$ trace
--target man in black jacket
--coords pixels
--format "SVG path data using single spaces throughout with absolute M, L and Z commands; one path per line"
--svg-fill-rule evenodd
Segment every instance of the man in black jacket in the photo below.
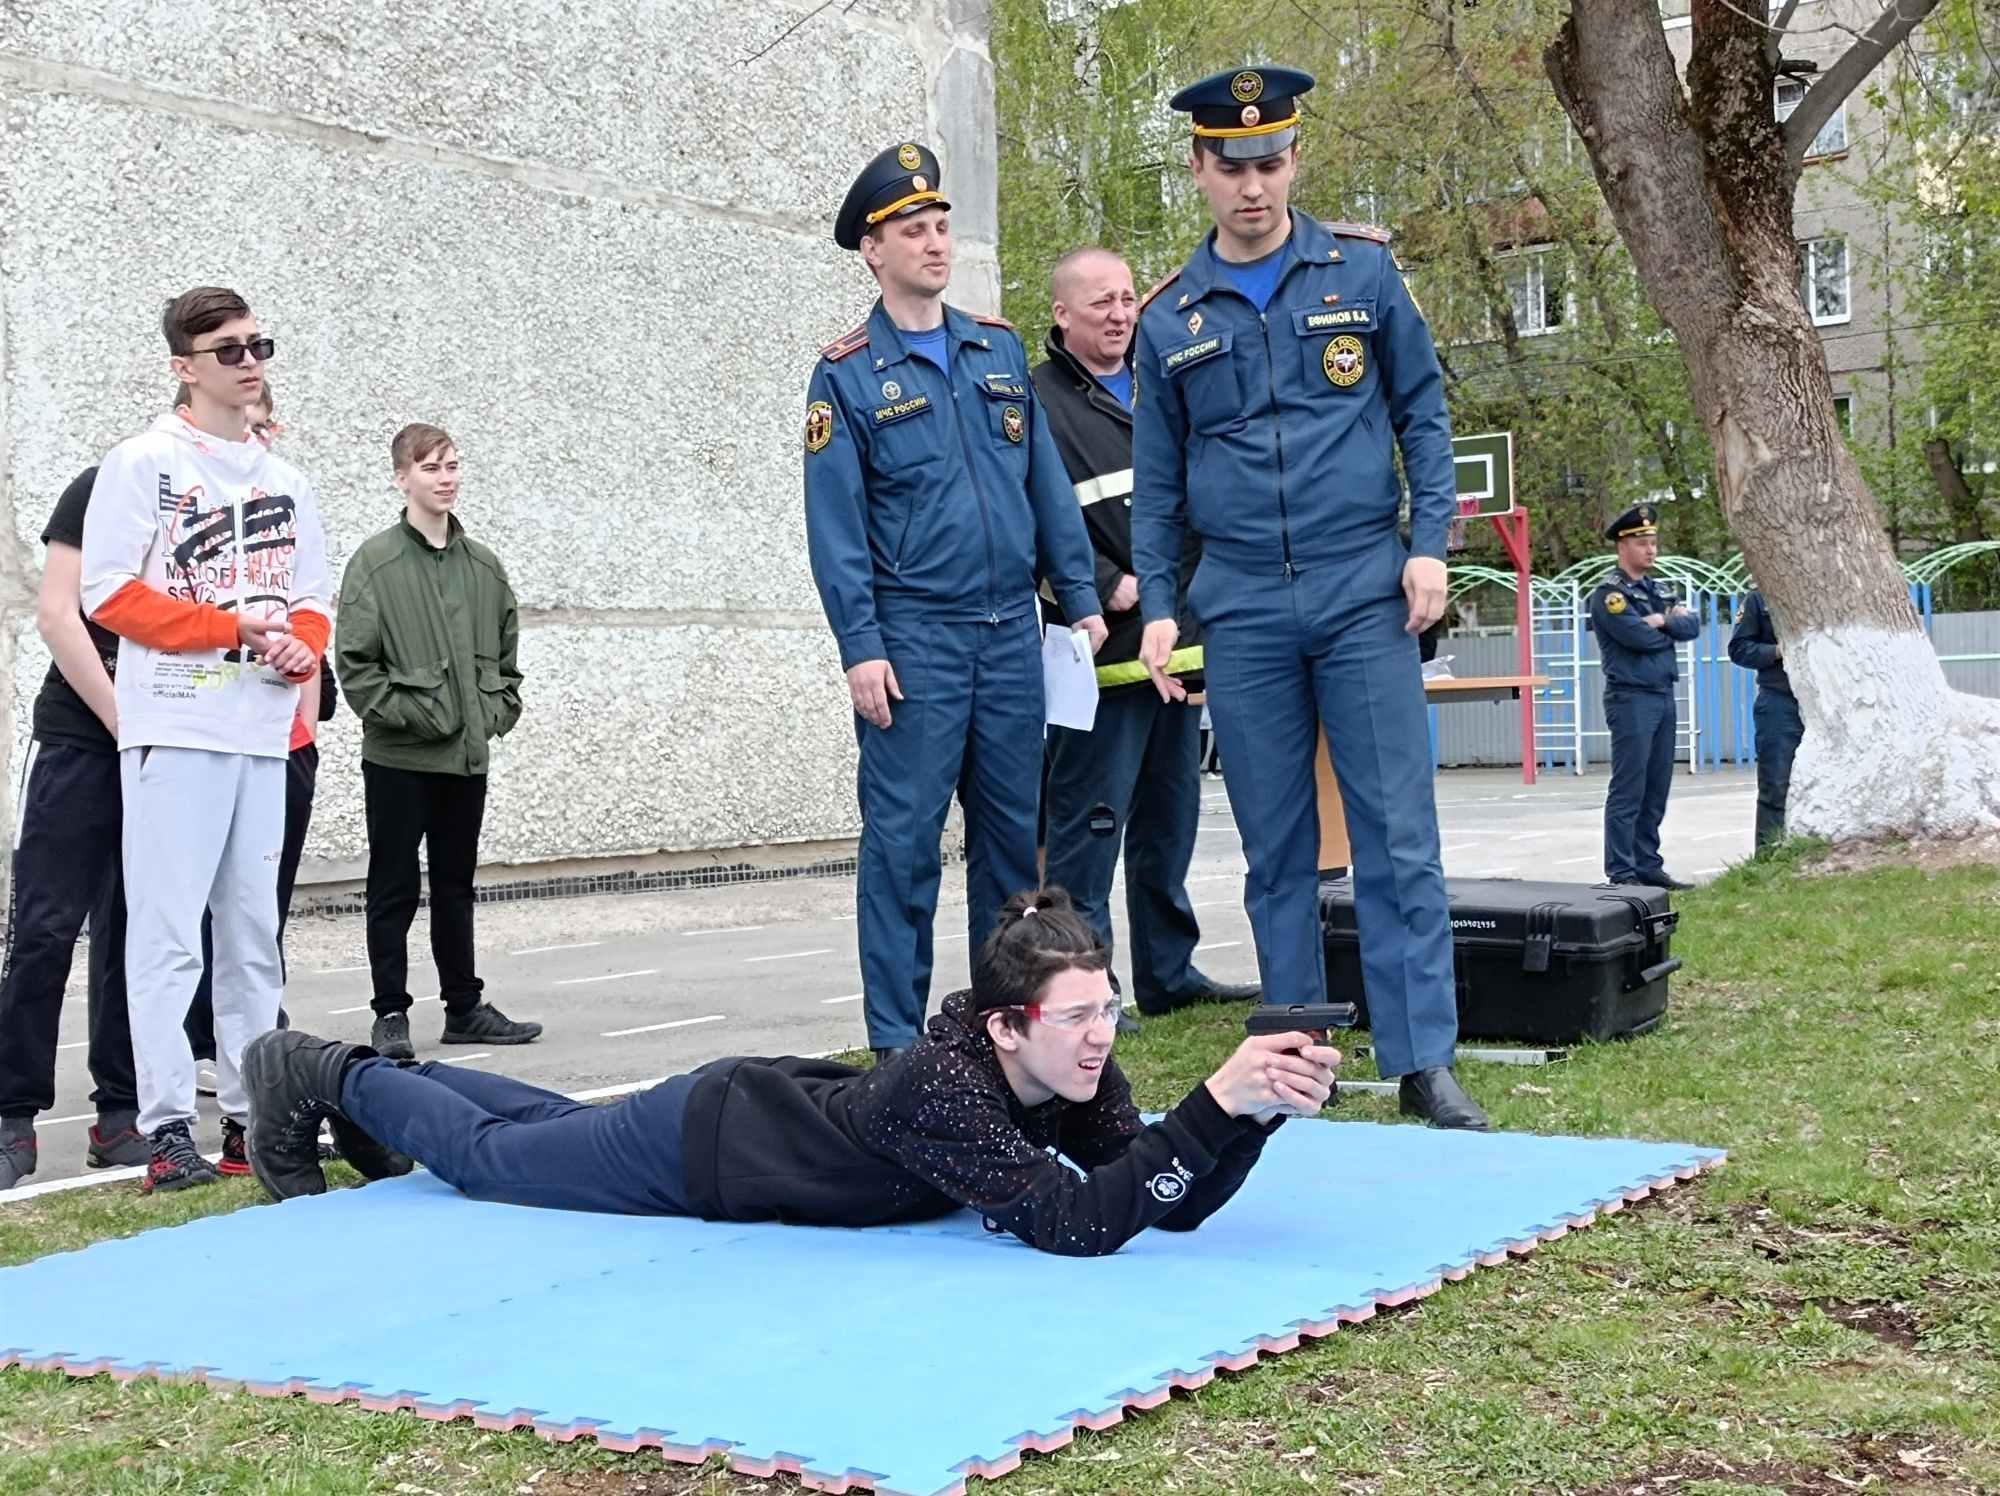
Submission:
M 1740 667 L 1756 671 L 1756 692 L 1753 713 L 1757 783 L 1755 846 L 1759 850 L 1783 838 L 1791 772 L 1804 730 L 1801 712 L 1784 663 L 1783 649 L 1767 606 L 1759 591 L 1753 590 L 1745 597 L 1728 645 L 1729 658 Z
M 1200 708 L 1186 697 L 1201 690 L 1201 636 L 1186 607 L 1186 589 L 1201 551 L 1191 531 L 1182 570 L 1181 635 L 1166 669 L 1179 698 L 1167 702 L 1156 692 L 1138 655 L 1143 629 L 1131 551 L 1133 369 L 1129 360 L 1138 307 L 1130 269 L 1118 255 L 1095 247 L 1071 251 L 1054 267 L 1048 359 L 1030 373 L 1084 515 L 1095 558 L 1095 579 L 1110 637 L 1096 656 L 1100 699 L 1092 731 L 1050 727 L 1046 807 L 1047 882 L 1068 889 L 1078 911 L 1108 947 L 1113 939 L 1109 901 L 1122 843 L 1135 1002 L 1142 1014 L 1159 1014 L 1195 1002 L 1257 999 L 1261 987 L 1221 985 L 1200 974 L 1191 961 L 1201 933 L 1185 888 L 1202 806 L 1199 761 Z M 1045 598 L 1044 613 L 1052 623 L 1065 621 L 1056 605 Z
M 592 1107 L 491 1074 L 445 1065 L 400 1066 L 365 1049 L 276 1030 L 246 1047 L 245 1080 L 251 1100 L 250 1161 L 274 1198 L 324 1190 L 315 1141 L 320 1117 L 330 1118 L 343 1155 L 370 1178 L 408 1170 L 413 1157 L 472 1198 L 553 1208 L 859 1227 L 935 1219 L 967 1206 L 1035 1248 L 1070 1256 L 1108 1255 L 1148 1226 L 1191 1231 L 1232 1196 L 1285 1116 L 1315 1114 L 1328 1098 L 1338 1054 L 1300 1034 L 1252 1037 L 1158 1123 L 1143 1124 L 1111 1053 L 1118 1002 L 1105 977 L 1105 949 L 1057 889 L 1012 898 L 978 961 L 972 990 L 951 995 L 917 1044 L 868 1071 L 808 1058 L 725 1058 L 606 1107 Z

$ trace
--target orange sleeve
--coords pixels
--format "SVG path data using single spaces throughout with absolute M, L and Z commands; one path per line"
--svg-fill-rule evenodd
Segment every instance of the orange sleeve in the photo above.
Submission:
M 311 609 L 299 609 L 290 615 L 291 634 L 310 648 L 316 660 L 324 659 L 331 632 L 331 621 L 326 615 Z
M 240 641 L 234 616 L 211 604 L 175 600 L 135 579 L 125 584 L 97 609 L 92 620 L 121 636 L 151 648 L 177 652 L 235 648 Z

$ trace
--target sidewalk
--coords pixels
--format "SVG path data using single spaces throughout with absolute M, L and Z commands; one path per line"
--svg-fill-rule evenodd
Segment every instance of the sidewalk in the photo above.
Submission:
M 543 1022 L 547 1035 L 533 1046 L 470 1051 L 436 1045 L 442 1014 L 435 997 L 419 1001 L 411 1016 L 420 1058 L 480 1065 L 562 1092 L 589 1091 L 659 1078 L 729 1053 L 824 1053 L 864 1047 L 851 882 L 844 879 L 802 879 L 667 893 L 485 904 L 478 911 L 480 957 L 490 999 L 512 1017 Z M 1459 770 L 1438 777 L 1446 874 L 1599 882 L 1602 807 L 1608 775 L 1552 776 L 1529 788 L 1514 770 Z M 294 919 L 287 940 L 291 977 L 286 1004 L 295 1027 L 365 1043 L 371 1021 L 362 918 L 345 915 Z M 1223 784 L 1209 779 L 1189 889 L 1204 929 L 1201 969 L 1222 981 L 1254 980 L 1256 962 L 1240 897 L 1244 863 Z M 1706 878 L 1751 852 L 1755 777 L 1733 773 L 1677 778 L 1665 826 L 1666 864 L 1682 877 Z M 42 1165 L 30 1184 L 83 1174 L 90 1085 L 84 1062 L 83 951 L 80 947 L 61 1031 L 57 1106 L 38 1122 Z M 970 981 L 961 866 L 946 868 L 932 1001 Z M 429 986 L 427 918 L 420 915 L 411 938 L 413 987 Z M 219 1145 L 219 1117 L 207 1099 L 197 1139 L 209 1152 Z

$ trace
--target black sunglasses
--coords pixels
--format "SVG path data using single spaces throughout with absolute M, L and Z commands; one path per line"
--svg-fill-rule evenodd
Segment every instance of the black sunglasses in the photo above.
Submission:
M 213 354 L 221 366 L 234 367 L 242 364 L 246 354 L 261 363 L 268 363 L 272 359 L 274 351 L 274 340 L 269 337 L 261 337 L 245 343 L 229 343 L 206 349 L 196 349 L 188 356 L 194 356 L 204 353 Z

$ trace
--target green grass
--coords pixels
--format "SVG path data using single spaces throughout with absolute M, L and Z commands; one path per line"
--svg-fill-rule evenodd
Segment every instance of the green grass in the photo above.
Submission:
M 1505 1128 L 1699 1141 L 1729 1148 L 1729 1166 L 1398 1312 L 1387 1313 L 1027 1463 L 999 1485 L 1005 1492 L 1683 1492 L 1971 1491 L 2000 1473 L 2000 874 L 1979 869 L 1807 879 L 1784 856 L 1745 867 L 1680 901 L 1682 972 L 1662 1031 L 1632 1044 L 1589 1047 L 1549 1070 L 1466 1066 L 1465 1079 Z M 770 1490 L 715 1463 L 701 1468 L 394 1416 L 180 1387 L 0 1372 L 0 1494 L 203 1492 L 681 1492 Z M 156 1202 L 120 1185 L 0 1208 L 0 1261 L 10 1262 L 257 1202 L 255 1187 L 235 1183 Z M 1241 1013 L 1209 1009 L 1154 1022 L 1120 1052 L 1145 1105 L 1167 1106 L 1236 1040 Z M 369 1296 L 448 1282 L 454 1263 L 359 1264 L 348 1286 L 300 1285 L 314 1312 L 363 1313 Z M 193 1312 L 227 1313 L 227 1284 L 195 1284 Z M 1389 1102 L 1351 1097 L 1342 1115 L 1392 1120 Z M 1066 1305 L 1081 1333 L 1089 1333 L 1088 1305 Z

